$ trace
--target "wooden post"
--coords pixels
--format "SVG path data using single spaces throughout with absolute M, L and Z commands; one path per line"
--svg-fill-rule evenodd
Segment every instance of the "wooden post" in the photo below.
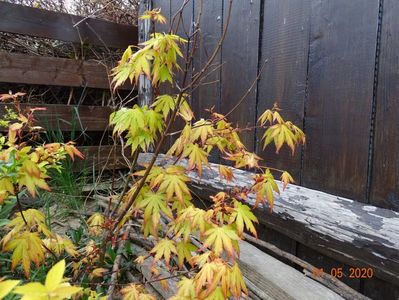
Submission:
M 138 96 L 139 94 L 139 105 L 142 106 L 151 104 L 153 97 L 153 92 L 151 82 L 145 75 L 141 75 L 139 79 Z M 153 29 L 152 21 L 148 19 L 142 20 L 139 19 L 138 23 L 139 29 L 139 44 L 148 40 Z M 139 15 L 141 15 L 146 11 L 152 9 L 152 0 L 141 0 L 139 3 Z

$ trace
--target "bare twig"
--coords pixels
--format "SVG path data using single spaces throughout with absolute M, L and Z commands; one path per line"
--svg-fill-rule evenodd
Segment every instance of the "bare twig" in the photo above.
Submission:
M 110 281 L 110 285 L 108 289 L 107 296 L 107 300 L 112 300 L 115 292 L 115 287 L 117 282 L 119 271 L 121 261 L 122 257 L 123 248 L 126 242 L 126 239 L 122 239 L 119 244 L 118 246 L 117 255 L 114 261 L 114 264 L 112 269 L 112 273 Z M 122 234 L 128 236 L 131 228 L 131 223 L 129 222 L 126 227 L 125 232 Z

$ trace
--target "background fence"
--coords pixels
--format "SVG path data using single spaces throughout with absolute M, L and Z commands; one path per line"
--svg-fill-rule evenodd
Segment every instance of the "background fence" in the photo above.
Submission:
M 204 114 L 204 109 L 214 105 L 217 110 L 227 114 L 252 84 L 266 60 L 266 64 L 255 88 L 241 105 L 232 113 L 231 118 L 242 126 L 253 124 L 262 112 L 277 102 L 282 109 L 285 116 L 301 126 L 307 135 L 307 145 L 293 156 L 287 151 L 275 156 L 273 149 L 262 151 L 260 139 L 262 132 L 247 133 L 244 139 L 249 148 L 256 150 L 266 162 L 273 166 L 290 170 L 299 184 L 386 208 L 399 210 L 399 88 L 399 2 L 395 0 L 333 0 L 247 0 L 233 2 L 231 21 L 223 48 L 216 62 L 223 66 L 210 74 L 207 81 L 218 83 L 204 85 L 192 94 L 197 114 Z M 199 69 L 217 44 L 227 17 L 229 0 L 204 1 L 204 11 L 202 15 L 202 41 L 195 57 L 195 69 Z M 162 8 L 165 15 L 171 17 L 182 6 L 183 0 L 155 0 L 153 6 Z M 184 15 L 185 30 L 189 29 L 199 10 L 199 1 L 188 2 Z
M 64 13 L 43 10 L 4 2 L 0 2 L 0 10 L 3 16 L 0 21 L 0 32 L 15 35 L 29 36 L 57 41 L 69 42 L 80 51 L 81 48 L 100 47 L 100 51 L 106 53 L 120 49 L 124 50 L 128 45 L 137 45 L 138 32 L 137 27 L 118 24 L 93 18 L 84 18 Z M 109 74 L 113 63 L 106 64 L 102 61 L 94 59 L 89 60 L 41 56 L 34 54 L 0 51 L 0 79 L 2 92 L 9 92 L 3 89 L 8 83 L 31 85 L 42 87 L 49 87 L 54 86 L 71 89 L 70 97 L 75 89 L 91 90 L 100 91 L 95 95 L 101 95 L 101 91 L 110 91 L 110 79 Z M 61 132 L 68 142 L 72 134 L 89 137 L 91 146 L 81 147 L 86 156 L 85 165 L 91 168 L 102 169 L 125 168 L 126 164 L 120 150 L 109 141 L 109 131 L 108 120 L 113 108 L 97 100 L 97 105 L 83 105 L 75 103 L 70 103 L 71 97 L 67 101 L 55 104 L 41 103 L 32 102 L 23 104 L 23 108 L 36 107 L 45 107 L 45 111 L 38 111 L 34 114 L 38 124 L 50 131 Z M 3 115 L 10 104 L 0 103 L 0 115 Z M 120 89 L 131 93 L 132 86 L 126 85 Z M 11 92 L 21 91 L 17 88 Z

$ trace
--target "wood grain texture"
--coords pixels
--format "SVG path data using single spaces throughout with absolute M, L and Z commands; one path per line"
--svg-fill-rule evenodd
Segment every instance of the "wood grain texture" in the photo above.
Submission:
M 157 8 L 161 9 L 162 15 L 166 17 L 166 24 L 155 24 L 155 32 L 161 32 L 168 33 L 170 29 L 171 23 L 171 0 L 153 0 L 153 8 Z M 168 81 L 155 90 L 154 88 L 154 97 L 164 94 L 172 94 L 173 90 Z M 167 137 L 164 142 L 162 148 L 162 152 L 165 153 L 170 149 L 172 139 L 169 137 Z
M 321 0 L 316 0 L 312 2 L 309 66 L 309 94 L 306 105 L 305 131 L 308 141 L 304 156 L 303 185 L 349 197 L 361 201 L 365 201 L 368 163 L 368 155 L 371 115 L 378 15 L 378 1 L 346 0 L 327 1 Z
M 282 110 L 282 114 L 285 119 L 290 120 L 302 128 L 306 86 L 309 37 L 310 0 L 291 1 L 287 0 L 265 1 L 263 26 L 262 45 L 260 62 L 261 66 L 267 60 L 258 84 L 258 105 L 257 109 L 259 117 L 267 109 L 272 108 L 275 102 Z M 300 178 L 301 160 L 301 148 L 297 149 L 295 156 L 284 146 L 279 155 L 275 155 L 275 146 L 269 146 L 263 151 L 263 143 L 261 139 L 265 130 L 257 130 L 257 137 L 256 150 L 268 165 L 276 168 L 288 170 L 298 183 Z
M 21 104 L 21 110 L 28 111 L 32 108 L 45 108 L 45 110 L 38 110 L 34 112 L 35 124 L 48 130 L 77 131 L 104 131 L 108 129 L 109 117 L 112 112 L 111 107 L 93 106 L 83 106 L 63 105 L 41 104 Z M 4 115 L 6 111 L 6 107 L 11 108 L 13 106 L 9 104 L 0 103 L 0 115 Z
M 188 59 L 190 55 L 193 44 L 193 41 L 191 37 L 193 30 L 193 19 L 194 1 L 176 0 L 171 0 L 171 10 L 170 8 L 173 33 L 174 33 L 187 40 L 188 42 L 184 44 L 180 44 L 180 48 L 185 58 L 185 59 L 178 57 L 177 61 L 182 70 L 180 71 L 176 71 L 174 78 L 174 84 L 172 88 L 172 94 L 177 95 L 180 93 L 178 87 L 184 87 L 189 84 L 192 74 L 192 63 L 189 67 L 186 78 L 184 82 L 184 71 L 186 67 L 186 59 Z M 171 132 L 175 132 L 181 130 L 185 126 L 185 122 L 179 117 L 177 117 L 171 127 Z M 171 146 L 179 135 L 172 135 L 169 140 Z M 191 96 L 191 90 L 186 93 Z M 187 101 L 191 100 L 189 95 Z
M 272 214 L 268 209 L 259 208 L 255 209 L 255 213 L 261 223 L 322 254 L 354 267 L 373 267 L 375 276 L 398 287 L 399 265 L 399 213 L 385 209 L 379 208 L 329 194 L 294 185 L 290 185 L 276 198 Z M 253 173 L 233 168 L 234 180 L 229 182 L 219 178 L 219 165 L 210 163 L 203 171 L 201 179 L 193 170 L 187 174 L 192 181 L 190 185 L 192 190 L 198 195 L 205 199 L 217 192 L 230 190 L 236 187 L 249 187 L 253 182 Z M 176 159 L 161 155 L 157 160 L 157 165 L 167 165 L 175 162 Z M 139 164 L 148 163 L 153 154 L 139 154 Z M 248 201 L 251 206 L 255 203 L 255 195 L 250 195 Z M 181 160 L 178 164 L 187 167 L 189 163 L 185 160 Z
M 136 45 L 138 36 L 137 27 L 118 24 L 98 19 L 88 18 L 75 27 L 72 26 L 83 19 L 80 17 L 64 13 L 55 12 L 14 4 L 4 2 L 0 2 L 0 10 L 2 13 L 0 20 L 0 31 L 65 41 L 77 43 L 85 42 L 93 45 L 104 46 L 111 48 L 125 48 L 129 45 Z
M 260 12 L 260 0 L 254 0 L 252 1 L 233 1 L 232 7 L 231 20 L 226 37 L 223 44 L 222 53 L 222 64 L 223 62 L 222 75 L 221 112 L 225 114 L 232 110 L 233 108 L 247 91 L 257 76 L 258 54 Z M 256 118 L 256 89 L 254 88 L 238 108 L 229 116 L 229 120 L 243 128 L 249 126 L 253 126 Z M 251 131 L 240 134 L 244 143 L 251 151 L 254 147 L 254 133 Z M 224 1 L 224 13 L 223 20 L 226 24 L 229 6 L 229 1 Z
M 263 299 L 272 299 L 287 300 L 300 299 L 304 300 L 313 299 L 326 299 L 336 300 L 344 298 L 308 277 L 304 276 L 301 272 L 285 264 L 244 241 L 239 243 L 240 249 L 240 254 L 239 265 L 245 278 L 254 284 L 266 293 L 268 297 Z
M 78 169 L 84 166 L 88 168 L 99 170 L 126 169 L 128 168 L 128 163 L 127 165 L 126 159 L 131 161 L 130 149 L 123 150 L 122 146 L 104 145 L 96 146 L 77 147 L 85 156 L 84 160 L 76 159 L 74 163 L 74 167 Z
M 85 61 L 69 59 L 49 57 L 33 56 L 22 54 L 0 52 L 0 82 L 46 85 L 66 86 L 75 87 L 86 87 L 106 89 L 110 89 L 110 81 L 108 75 L 109 70 L 101 64 L 94 61 Z M 119 89 L 132 90 L 132 85 L 126 84 Z
M 384 4 L 381 43 L 380 62 L 376 106 L 374 153 L 372 179 L 370 198 L 370 203 L 379 206 L 394 209 L 399 211 L 399 138 L 398 134 L 399 124 L 399 58 L 398 54 L 399 42 L 399 2 L 394 0 L 385 0 Z
M 300 258 L 311 264 L 316 268 L 320 269 L 322 268 L 324 272 L 331 275 L 332 274 L 331 270 L 334 269 L 336 270 L 341 267 L 344 275 L 340 280 L 355 290 L 360 291 L 360 279 L 356 278 L 349 278 L 351 266 L 343 263 L 335 259 L 330 258 L 325 256 L 318 252 L 302 244 L 298 243 L 296 255 Z
M 202 12 L 200 34 L 195 55 L 193 74 L 195 74 L 203 68 L 216 48 L 221 37 L 223 18 L 223 1 L 212 1 L 203 4 Z M 210 68 L 204 73 L 204 78 L 196 89 L 192 92 L 192 106 L 197 118 L 209 118 L 210 114 L 204 110 L 212 107 L 215 107 L 215 111 L 220 112 L 221 72 L 220 63 L 221 65 L 221 51 L 219 51 Z M 200 1 L 196 1 L 195 12 L 194 10 L 195 17 L 197 17 L 201 8 L 200 7 Z

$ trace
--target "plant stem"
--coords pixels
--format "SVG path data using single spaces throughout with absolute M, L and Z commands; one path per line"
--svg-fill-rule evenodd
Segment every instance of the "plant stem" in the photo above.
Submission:
M 18 191 L 16 194 L 16 197 L 18 209 L 24 222 L 27 227 L 28 225 L 28 223 L 23 213 L 23 211 L 22 206 L 20 201 Z

